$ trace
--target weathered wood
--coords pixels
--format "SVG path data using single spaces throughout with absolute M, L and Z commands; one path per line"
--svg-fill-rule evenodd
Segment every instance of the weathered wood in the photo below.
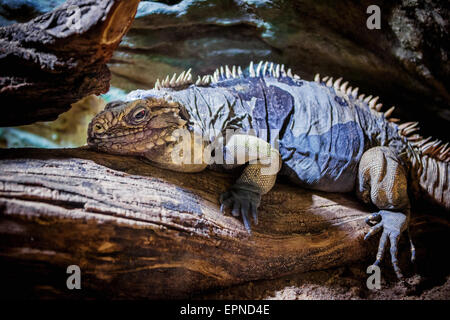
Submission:
M 255 279 L 271 278 L 295 272 L 325 268 L 360 259 L 365 253 L 361 239 L 365 227 L 362 218 L 368 212 L 348 196 L 314 193 L 285 185 L 277 185 L 271 193 L 264 197 L 260 212 L 260 222 L 250 238 L 239 220 L 218 211 L 218 195 L 231 185 L 234 177 L 209 171 L 197 174 L 180 174 L 148 166 L 137 159 L 100 154 L 85 149 L 43 150 L 3 150 L 0 159 L 0 241 L 2 265 L 11 266 L 14 271 L 21 265 L 28 265 L 27 272 L 50 270 L 62 277 L 60 283 L 46 283 L 45 287 L 53 287 L 71 294 L 65 287 L 65 268 L 72 264 L 79 265 L 83 273 L 83 289 L 94 290 L 109 287 L 108 295 L 127 297 L 177 297 L 216 286 L 225 286 Z
M 284 275 L 346 264 L 375 254 L 375 250 L 369 250 L 361 235 L 369 229 L 363 221 L 369 211 L 350 195 L 312 192 L 284 184 L 277 184 L 273 190 L 264 197 L 260 209 L 260 224 L 254 227 L 253 236 L 248 236 L 239 219 L 220 213 L 217 200 L 220 193 L 232 184 L 234 176 L 208 171 L 196 174 L 182 174 L 159 169 L 143 163 L 137 159 L 97 153 L 83 148 L 53 150 L 27 149 L 10 149 L 0 151 L 0 263 L 2 267 L 2 287 L 10 280 L 10 288 L 27 288 L 29 296 L 95 296 L 139 298 L 184 297 L 204 289 L 241 283 L 250 280 L 274 278 Z M 73 264 L 80 266 L 82 273 L 82 291 L 66 289 L 66 267 Z
M 139 0 L 69 0 L 61 6 L 26 23 L 12 25 L 0 28 L 0 96 L 2 116 L 0 118 L 0 126 L 8 126 L 24 124 L 45 120 L 54 120 L 60 114 L 68 110 L 71 104 L 88 95 L 105 93 L 109 90 L 110 72 L 106 65 L 135 16 Z

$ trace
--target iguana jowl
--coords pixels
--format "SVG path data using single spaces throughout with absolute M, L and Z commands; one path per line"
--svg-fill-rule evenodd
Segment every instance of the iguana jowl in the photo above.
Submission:
M 378 97 L 358 95 L 358 88 L 353 88 L 340 79 L 316 76 L 314 81 L 305 81 L 280 65 L 269 62 L 261 62 L 257 65 L 252 64 L 244 71 L 239 67 L 221 67 L 212 74 L 201 77 L 193 84 L 190 70 L 158 82 L 152 90 L 137 90 L 130 93 L 125 101 L 110 102 L 90 123 L 88 131 L 88 146 L 110 153 L 143 156 L 158 166 L 178 171 L 195 172 L 205 169 L 209 164 L 203 160 L 190 164 L 173 162 L 173 150 L 186 142 L 173 136 L 176 130 L 182 128 L 191 133 L 207 134 L 209 141 L 189 140 L 191 148 L 206 146 L 208 142 L 223 146 L 224 156 L 237 157 L 244 154 L 248 162 L 241 176 L 231 188 L 220 197 L 221 209 L 228 206 L 234 216 L 242 215 L 245 227 L 250 231 L 249 213 L 257 221 L 257 211 L 261 196 L 274 186 L 277 174 L 261 174 L 268 165 L 254 160 L 282 159 L 280 174 L 287 175 L 295 184 L 312 189 L 334 192 L 350 192 L 354 190 L 360 199 L 377 207 L 381 210 L 369 216 L 366 221 L 373 226 L 365 238 L 383 229 L 375 264 L 380 264 L 389 237 L 392 263 L 399 278 L 401 274 L 397 261 L 397 246 L 401 233 L 408 228 L 410 209 L 408 185 L 415 195 L 422 194 L 445 208 L 450 209 L 450 148 L 439 141 L 430 141 L 417 134 L 417 123 L 395 124 L 399 120 L 390 118 L 394 107 L 382 113 Z M 226 129 L 240 129 L 232 138 L 222 139 Z M 269 150 L 264 157 L 254 151 L 262 146 Z M 263 136 L 246 135 L 250 132 L 255 133 L 266 132 Z M 411 241 L 412 260 L 414 258 L 414 248 Z

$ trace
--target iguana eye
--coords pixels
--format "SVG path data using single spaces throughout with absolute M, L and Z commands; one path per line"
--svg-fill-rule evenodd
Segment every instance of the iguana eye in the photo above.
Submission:
M 137 108 L 133 113 L 133 119 L 136 121 L 141 121 L 146 118 L 147 113 L 146 109 L 142 107 L 141 108 Z
M 103 133 L 105 130 L 103 126 L 101 124 L 97 123 L 96 123 L 93 127 L 95 133 Z

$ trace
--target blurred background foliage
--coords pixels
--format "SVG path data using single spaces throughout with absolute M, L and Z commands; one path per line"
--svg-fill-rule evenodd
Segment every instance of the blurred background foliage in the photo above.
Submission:
M 386 109 L 393 105 L 397 107 L 394 116 L 405 121 L 420 121 L 421 133 L 449 140 L 450 111 L 448 47 L 449 43 L 448 2 L 435 0 L 361 1 L 351 0 L 331 1 L 299 0 L 295 1 L 279 0 L 168 0 L 164 1 L 141 1 L 135 21 L 108 65 L 112 73 L 111 90 L 101 97 L 87 97 L 73 105 L 72 109 L 54 121 L 12 128 L 0 128 L 0 147 L 73 147 L 85 144 L 87 123 L 109 101 L 123 98 L 132 89 L 151 89 L 157 80 L 192 67 L 194 74 L 200 75 L 212 72 L 220 65 L 240 65 L 244 67 L 251 61 L 269 60 L 284 64 L 304 79 L 311 80 L 316 72 L 324 76 L 342 77 L 367 95 L 379 95 Z M 26 21 L 61 4 L 64 0 L 0 0 L 0 25 Z M 381 7 L 381 30 L 370 30 L 366 28 L 367 7 L 373 3 Z

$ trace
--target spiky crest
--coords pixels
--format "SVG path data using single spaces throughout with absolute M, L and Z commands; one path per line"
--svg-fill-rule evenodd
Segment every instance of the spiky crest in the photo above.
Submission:
M 249 77 L 289 77 L 296 80 L 301 78 L 297 75 L 292 73 L 290 68 L 286 70 L 284 64 L 277 64 L 267 61 L 261 61 L 256 65 L 251 61 L 248 67 L 248 74 L 244 75 L 242 68 L 234 65 L 230 68 L 228 65 L 219 67 L 211 74 L 199 76 L 195 82 L 196 86 L 205 86 L 229 79 Z M 441 140 L 438 139 L 431 141 L 431 137 L 426 139 L 422 136 L 416 133 L 419 129 L 418 122 L 408 122 L 397 125 L 399 134 L 405 137 L 416 152 L 422 155 L 426 155 L 433 159 L 447 163 L 450 162 L 450 147 L 449 143 L 444 144 Z M 383 104 L 379 103 L 379 97 L 370 95 L 358 94 L 360 88 L 350 86 L 348 81 L 344 81 L 341 77 L 334 80 L 333 77 L 326 76 L 321 79 L 320 74 L 315 74 L 314 81 L 334 89 L 337 93 L 351 97 L 370 109 L 374 114 L 381 115 L 388 121 L 396 123 L 401 120 L 391 117 L 395 109 L 394 105 L 386 111 L 381 113 Z M 182 72 L 178 77 L 175 73 L 172 77 L 168 76 L 162 81 L 158 79 L 155 85 L 155 89 L 167 88 L 176 89 L 183 88 L 194 83 L 192 79 L 191 69 Z
M 449 143 L 444 144 L 441 140 L 429 138 L 425 138 L 417 133 L 419 122 L 407 122 L 398 125 L 398 131 L 400 135 L 406 138 L 415 151 L 419 154 L 441 162 L 450 163 L 450 147 Z M 378 114 L 382 114 L 389 122 L 399 122 L 400 120 L 396 118 L 390 118 L 396 107 L 393 106 L 383 113 L 380 112 L 383 106 L 381 103 L 378 103 L 379 97 L 367 96 L 363 94 L 358 95 L 359 88 L 354 89 L 350 86 L 349 86 L 347 81 L 341 84 L 343 78 L 339 78 L 333 81 L 333 77 L 326 76 L 321 79 L 320 74 L 316 74 L 314 78 L 315 82 L 321 83 L 329 87 L 333 87 L 337 91 L 359 101 L 359 102 Z

